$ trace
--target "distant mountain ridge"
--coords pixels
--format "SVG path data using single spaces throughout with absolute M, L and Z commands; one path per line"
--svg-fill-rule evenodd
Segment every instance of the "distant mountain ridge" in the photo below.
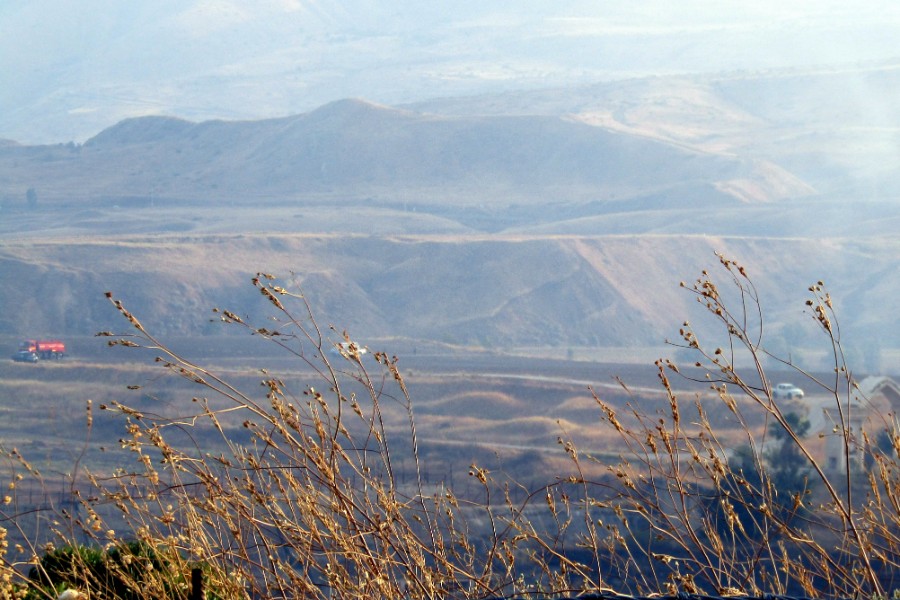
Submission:
M 358 100 L 342 100 L 301 115 L 257 121 L 209 121 L 198 123 L 167 117 L 139 117 L 123 121 L 91 137 L 83 146 L 0 146 L 0 175 L 10 188 L 22 190 L 40 184 L 45 197 L 123 197 L 147 195 L 208 201 L 302 200 L 312 195 L 357 196 L 469 205 L 620 200 L 652 194 L 690 198 L 695 205 L 748 201 L 741 189 L 751 186 L 771 192 L 753 195 L 752 200 L 767 201 L 809 193 L 809 187 L 791 175 L 757 161 L 699 151 L 639 135 L 615 131 L 566 118 L 549 116 L 440 116 L 391 108 Z
M 160 142 L 170 138 L 176 137 L 195 126 L 192 122 L 180 118 L 160 116 L 146 116 L 126 119 L 102 131 L 85 142 L 84 147 L 98 146 L 125 145 L 140 143 Z

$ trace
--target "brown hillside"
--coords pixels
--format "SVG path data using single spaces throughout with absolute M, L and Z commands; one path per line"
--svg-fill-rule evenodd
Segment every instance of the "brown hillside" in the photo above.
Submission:
M 309 235 L 222 235 L 133 239 L 65 239 L 55 243 L 5 242 L 0 248 L 0 269 L 11 284 L 0 289 L 0 333 L 18 336 L 47 335 L 83 335 L 124 326 L 102 295 L 112 290 L 145 322 L 164 335 L 195 335 L 220 331 L 208 322 L 212 306 L 263 319 L 269 308 L 248 283 L 257 271 L 273 272 L 303 289 L 321 323 L 350 330 L 357 339 L 400 338 L 485 347 L 500 351 L 526 346 L 565 347 L 620 347 L 657 345 L 674 336 L 681 321 L 699 316 L 691 295 L 678 287 L 715 263 L 715 250 L 741 259 L 754 279 L 766 316 L 766 332 L 782 345 L 782 326 L 791 323 L 795 345 L 816 336 L 810 319 L 803 314 L 806 286 L 821 278 L 829 282 L 838 307 L 846 304 L 841 325 L 846 338 L 897 328 L 897 320 L 880 298 L 895 279 L 897 244 L 889 241 L 789 240 L 670 236 L 526 237 L 448 238 L 434 236 L 387 238 Z M 869 266 L 864 273 L 855 268 L 860 260 Z M 704 321 L 694 323 L 702 335 Z

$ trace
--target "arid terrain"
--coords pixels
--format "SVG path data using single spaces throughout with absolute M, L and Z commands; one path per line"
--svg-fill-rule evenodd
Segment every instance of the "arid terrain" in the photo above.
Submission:
M 122 121 L 81 144 L 0 146 L 0 342 L 9 356 L 22 338 L 66 339 L 71 355 L 61 363 L 29 365 L 3 362 L 0 398 L 5 423 L 16 423 L 0 439 L 48 457 L 78 456 L 86 402 L 135 401 L 145 410 L 180 411 L 195 392 L 169 381 L 146 355 L 124 355 L 93 334 L 128 327 L 104 295 L 109 291 L 165 342 L 258 393 L 260 368 L 279 369 L 300 386 L 309 374 L 255 339 L 226 330 L 212 308 L 226 309 L 261 326 L 270 323 L 271 307 L 249 282 L 259 272 L 275 274 L 286 288 L 302 294 L 332 343 L 345 331 L 369 349 L 398 355 L 412 395 L 423 455 L 430 456 L 436 482 L 475 460 L 504 461 L 518 474 L 562 470 L 556 438 L 569 436 L 598 457 L 609 452 L 588 387 L 619 404 L 660 400 L 653 360 L 664 355 L 691 362 L 684 350 L 670 345 L 686 320 L 710 348 L 722 342 L 722 331 L 703 317 L 689 286 L 707 269 L 719 278 L 717 252 L 742 263 L 751 279 L 755 296 L 738 296 L 722 276 L 723 292 L 767 349 L 811 371 L 830 369 L 829 347 L 806 308 L 809 286 L 822 279 L 834 299 L 847 358 L 859 374 L 894 374 L 900 361 L 900 321 L 890 299 L 900 295 L 897 184 L 889 138 L 897 127 L 891 112 L 867 113 L 834 92 L 852 83 L 883 87 L 897 75 L 889 64 L 869 69 L 641 79 L 579 88 L 427 102 L 398 108 L 347 99 L 289 118 L 236 122 L 147 117 Z M 118 438 L 97 419 L 90 443 L 93 452 Z M 405 415 L 391 425 L 403 436 Z
M 587 460 L 584 468 L 600 478 L 618 458 L 614 431 L 602 422 L 602 412 L 591 392 L 622 411 L 626 423 L 629 403 L 637 403 L 648 411 L 665 410 L 667 403 L 653 364 L 606 363 L 512 357 L 478 351 L 449 353 L 445 350 L 411 352 L 398 360 L 411 398 L 424 479 L 430 484 L 452 484 L 462 492 L 467 488 L 467 466 L 476 463 L 525 483 L 542 483 L 570 472 L 572 466 L 558 440 L 573 441 Z M 126 423 L 124 416 L 111 409 L 117 401 L 141 412 L 187 422 L 199 410 L 196 398 L 209 399 L 212 409 L 227 410 L 234 403 L 204 387 L 183 380 L 154 361 L 159 351 L 106 346 L 108 338 L 73 338 L 70 345 L 77 356 L 31 364 L 0 362 L 3 402 L 3 448 L 16 448 L 44 473 L 50 485 L 79 462 L 102 474 L 124 466 L 120 443 Z M 296 356 L 248 335 L 228 336 L 198 344 L 190 338 L 171 339 L 172 348 L 258 402 L 266 404 L 262 379 L 279 377 L 293 401 L 304 404 L 303 389 L 326 385 L 320 375 Z M 398 389 L 388 380 L 381 399 L 401 481 L 412 476 L 409 417 Z M 733 435 L 737 444 L 741 435 L 733 416 L 706 386 L 675 378 L 688 405 L 700 399 L 724 440 Z M 241 424 L 249 413 L 242 411 L 219 416 L 230 438 L 240 444 L 246 434 Z M 185 430 L 202 451 L 215 453 L 219 443 L 216 433 L 203 427 Z M 338 355 L 325 354 L 337 370 L 355 374 L 359 368 Z M 379 365 L 366 355 L 362 364 L 376 381 L 384 376 Z M 321 359 L 307 346 L 314 364 L 321 365 Z M 88 401 L 94 416 L 88 427 Z
M 678 289 L 716 262 L 715 251 L 744 263 L 759 292 L 771 348 L 815 356 L 814 329 L 803 314 L 806 287 L 824 280 L 838 305 L 845 342 L 866 371 L 891 370 L 900 326 L 892 307 L 900 253 L 894 233 L 900 219 L 894 138 L 898 125 L 890 94 L 899 71 L 887 63 L 828 69 L 748 72 L 686 77 L 651 77 L 571 88 L 438 100 L 395 108 L 359 100 L 341 100 L 303 114 L 259 121 L 189 121 L 161 116 L 124 120 L 80 144 L 30 146 L 7 142 L 0 147 L 0 272 L 11 283 L 0 289 L 0 332 L 18 336 L 87 334 L 109 327 L 101 294 L 112 290 L 167 335 L 192 334 L 205 329 L 203 311 L 220 304 L 252 314 L 254 305 L 243 284 L 259 270 L 301 284 L 320 319 L 364 339 L 391 338 L 529 354 L 542 347 L 552 356 L 599 356 L 611 348 L 660 348 L 684 319 L 693 319 L 691 298 Z

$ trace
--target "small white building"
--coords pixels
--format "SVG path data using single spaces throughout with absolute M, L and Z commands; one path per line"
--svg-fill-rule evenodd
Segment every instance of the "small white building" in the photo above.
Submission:
M 900 410 L 900 386 L 889 377 L 868 377 L 859 382 L 858 388 L 853 390 L 849 399 L 844 394 L 840 401 L 840 408 L 837 399 L 833 397 L 824 398 L 818 403 L 822 416 L 821 433 L 825 440 L 824 447 L 825 456 L 823 466 L 828 473 L 845 473 L 849 463 L 850 469 L 861 471 L 864 466 L 866 443 L 874 443 L 882 432 L 892 428 L 896 416 Z M 812 434 L 818 433 L 813 429 Z

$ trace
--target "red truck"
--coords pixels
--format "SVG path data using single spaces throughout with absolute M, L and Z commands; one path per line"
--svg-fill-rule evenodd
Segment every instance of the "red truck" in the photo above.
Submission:
M 36 354 L 40 359 L 60 359 L 64 357 L 66 352 L 65 345 L 62 341 L 56 340 L 25 340 L 20 343 L 19 350 Z

